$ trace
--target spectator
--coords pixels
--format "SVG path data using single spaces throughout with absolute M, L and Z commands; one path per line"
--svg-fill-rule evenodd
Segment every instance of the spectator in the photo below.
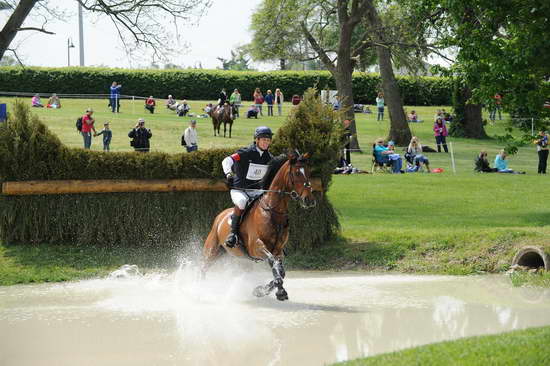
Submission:
M 213 107 L 212 103 L 208 103 L 203 110 L 204 110 L 204 112 L 210 116 L 212 111 Z
M 275 99 L 274 95 L 273 95 L 271 90 L 267 90 L 267 93 L 264 99 L 267 104 L 268 116 L 273 116 L 273 106 Z
M 260 88 L 256 88 L 253 95 L 254 102 L 256 105 L 258 112 L 260 116 L 263 116 L 262 110 L 262 106 L 264 102 L 264 98 L 262 93 L 261 92 Z
M 48 101 L 47 108 L 52 108 L 54 109 L 61 108 L 61 105 L 59 97 L 55 94 L 57 93 L 53 93 L 49 99 Z
M 295 106 L 300 104 L 301 100 L 300 96 L 295 94 L 295 96 L 294 94 L 291 100 L 292 104 L 293 105 Z
M 138 152 L 149 152 L 150 148 L 150 144 L 149 140 L 152 136 L 150 129 L 145 128 L 145 120 L 141 117 L 138 122 L 134 128 L 130 131 L 128 135 L 132 140 L 129 144 Z
M 277 104 L 278 110 L 278 115 L 281 116 L 282 114 L 282 108 L 284 100 L 284 96 L 282 92 L 278 87 L 275 92 L 275 103 Z
M 451 123 L 453 119 L 452 115 L 444 110 L 446 109 L 441 109 L 442 115 L 446 123 Z
M 175 98 L 174 99 L 172 95 L 169 95 L 166 103 L 166 107 L 167 109 L 175 111 L 177 107 L 177 102 Z
M 83 137 L 84 145 L 84 149 L 90 149 L 92 140 L 92 130 L 94 135 L 97 134 L 94 126 L 95 120 L 92 116 L 93 112 L 92 108 L 88 108 L 82 118 L 82 126 L 81 133 Z
M 256 104 L 252 104 L 248 110 L 247 113 L 247 118 L 258 118 L 258 108 Z
M 418 119 L 418 117 L 415 110 L 412 110 L 410 114 L 408 116 L 408 121 L 411 122 L 421 122 Z
M 377 121 L 383 120 L 384 118 L 384 97 L 382 92 L 379 92 L 377 97 L 376 100 L 377 109 L 378 109 Z
M 406 158 L 413 166 L 414 171 L 419 171 L 424 165 L 428 173 L 430 172 L 429 159 L 423 155 L 423 148 L 417 137 L 413 136 L 408 146 L 406 151 L 407 155 Z
M 190 107 L 186 100 L 184 98 L 181 103 L 177 105 L 176 109 L 177 113 L 178 116 L 182 117 L 186 116 L 190 109 Z
M 145 108 L 150 111 L 151 115 L 152 113 L 153 115 L 156 104 L 155 98 L 154 100 L 153 96 L 151 96 L 145 100 Z
M 238 89 L 234 89 L 234 91 L 231 95 L 229 100 L 231 105 L 234 107 L 235 115 L 237 117 L 239 117 L 239 109 L 241 105 L 242 102 L 241 95 Z
M 436 113 L 434 117 L 434 121 L 435 121 L 439 118 L 443 118 L 444 120 L 444 116 L 443 113 L 441 109 L 437 109 Z
M 112 137 L 112 132 L 109 127 L 109 122 L 105 122 L 107 123 L 104 123 L 104 128 L 98 133 L 95 136 L 103 135 L 103 150 L 106 151 L 110 151 L 110 145 Z
M 344 131 L 344 154 L 347 165 L 351 164 L 351 140 L 353 135 L 351 131 L 351 120 L 347 119 L 343 121 Z
M 437 146 L 437 151 L 441 153 L 441 145 L 443 145 L 444 151 L 448 154 L 448 150 L 446 142 L 446 137 L 448 133 L 446 126 L 445 121 L 442 117 L 439 117 L 434 124 L 433 128 Z
M 227 94 L 225 88 L 222 88 L 222 89 L 219 96 L 218 101 L 218 105 L 220 108 L 224 105 L 228 98 L 227 99 Z
M 537 151 L 539 159 L 538 170 L 538 174 L 546 174 L 547 163 L 549 152 L 548 139 L 548 135 L 546 131 L 540 131 L 538 138 L 534 141 L 537 146 Z
M 394 145 L 392 141 L 388 142 L 388 147 L 384 146 L 384 142 L 383 138 L 378 138 L 375 142 L 374 152 L 376 156 L 376 160 L 385 164 L 391 163 L 392 167 L 392 172 L 396 174 L 401 173 L 402 164 L 402 160 L 399 154 L 396 154 L 394 150 Z
M 184 139 L 187 152 L 191 152 L 199 150 L 198 149 L 198 140 L 196 128 L 196 122 L 195 120 L 191 120 L 189 124 L 189 126 L 184 132 Z
M 40 108 L 44 107 L 41 101 L 40 95 L 37 93 L 32 97 L 31 102 L 32 107 L 36 107 Z
M 498 93 L 497 92 L 493 98 L 494 100 L 494 104 L 490 112 L 490 120 L 493 121 L 496 119 L 496 114 L 498 111 L 499 119 L 500 120 L 502 120 L 501 112 L 502 104 L 502 96 Z
M 120 94 L 122 86 L 121 84 L 116 84 L 118 83 L 114 80 L 110 88 L 110 99 L 109 106 L 111 107 L 112 113 L 120 113 Z
M 481 151 L 477 158 L 476 158 L 474 171 L 479 172 L 484 172 L 488 173 L 497 172 L 497 168 L 491 168 L 489 162 L 487 158 L 487 152 L 485 151 Z
M 499 154 L 498 153 L 495 159 L 495 166 L 497 170 L 497 172 L 502 173 L 521 174 L 525 174 L 525 172 L 514 171 L 508 167 L 508 160 L 506 160 L 507 154 L 505 150 L 501 150 Z

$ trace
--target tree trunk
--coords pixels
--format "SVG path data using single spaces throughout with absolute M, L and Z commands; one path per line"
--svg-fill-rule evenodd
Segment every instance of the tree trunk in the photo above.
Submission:
M 484 129 L 482 118 L 482 106 L 479 104 L 468 104 L 466 101 L 464 112 L 464 119 L 463 123 L 464 137 L 468 138 L 483 139 L 488 137 Z M 463 90 L 464 100 L 468 101 L 471 97 L 471 89 L 466 86 Z
M 18 31 L 30 12 L 39 0 L 21 0 L 13 12 L 3 28 L 0 32 L 0 58 L 1 60 L 6 51 L 17 34 Z
M 340 107 L 344 112 L 344 119 L 347 119 L 351 121 L 349 129 L 352 135 L 350 143 L 350 148 L 353 150 L 360 151 L 359 142 L 357 136 L 357 131 L 353 107 L 354 102 L 353 98 L 352 83 L 352 65 L 344 65 L 346 62 L 339 62 L 335 70 L 332 74 L 335 80 L 337 88 Z
M 393 140 L 397 146 L 407 146 L 409 143 L 412 137 L 404 111 L 400 93 L 395 76 L 393 72 L 393 67 L 391 61 L 390 51 L 385 46 L 377 46 L 377 52 L 379 63 L 380 73 L 382 81 L 382 86 L 384 94 L 384 99 L 388 107 L 390 122 L 390 130 L 388 139 Z
M 286 70 L 286 59 L 282 58 L 280 58 L 280 70 Z

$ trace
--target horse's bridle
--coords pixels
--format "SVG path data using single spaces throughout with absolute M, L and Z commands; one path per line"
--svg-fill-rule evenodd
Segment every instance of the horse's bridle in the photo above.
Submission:
M 289 173 L 288 173 L 290 180 L 291 186 L 293 187 L 292 191 L 288 192 L 284 192 L 288 194 L 289 194 L 291 198 L 295 201 L 297 201 L 300 197 L 304 190 L 307 189 L 312 190 L 312 188 L 311 184 L 309 180 L 306 176 L 304 171 L 301 171 L 305 179 L 304 186 L 304 188 L 301 193 L 298 193 L 294 188 L 295 185 L 294 182 L 292 171 L 292 165 L 289 164 Z M 303 165 L 302 167 L 299 167 L 299 169 L 304 169 Z

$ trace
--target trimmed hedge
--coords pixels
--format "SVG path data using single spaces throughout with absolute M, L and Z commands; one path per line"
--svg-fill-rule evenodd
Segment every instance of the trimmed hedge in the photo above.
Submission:
M 159 98 L 164 98 L 170 93 L 178 99 L 205 100 L 217 100 L 220 89 L 224 87 L 230 92 L 237 87 L 241 92 L 243 100 L 251 100 L 254 89 L 259 86 L 264 92 L 269 89 L 281 88 L 288 102 L 293 94 L 302 95 L 307 88 L 314 87 L 318 89 L 335 89 L 335 82 L 328 71 L 281 71 L 259 72 L 215 70 L 137 70 L 71 67 L 67 68 L 42 68 L 0 67 L 0 84 L 3 92 L 18 92 L 72 94 L 107 94 L 112 81 L 117 81 L 123 85 L 123 94 L 128 95 L 146 96 L 153 95 Z M 397 77 L 404 104 L 409 105 L 451 105 L 452 83 L 450 79 L 437 77 Z M 373 104 L 381 84 L 379 74 L 353 73 L 353 87 L 355 103 Z
M 0 238 L 3 242 L 27 244 L 54 243 L 109 245 L 186 245 L 189 241 L 205 238 L 216 214 L 232 205 L 228 192 L 175 192 L 171 193 L 125 193 L 25 196 L 0 196 Z M 7 123 L 0 124 L 0 182 L 7 181 L 76 179 L 125 179 L 222 178 L 221 160 L 234 151 L 229 149 L 202 150 L 192 154 L 136 153 L 110 153 L 68 148 L 21 102 L 17 102 Z M 318 206 L 306 213 L 291 203 L 290 210 L 291 233 L 289 240 L 289 248 L 306 250 L 320 246 L 339 229 L 337 216 L 325 195 L 318 195 Z M 324 176 L 323 180 L 327 186 L 330 176 Z M 324 170 L 316 168 L 317 176 Z M 313 159 L 312 164 L 320 163 Z M 317 156 L 319 160 L 327 157 Z

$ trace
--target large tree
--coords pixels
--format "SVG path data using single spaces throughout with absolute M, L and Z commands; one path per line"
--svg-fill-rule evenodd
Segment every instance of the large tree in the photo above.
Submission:
M 194 13 L 201 14 L 210 4 L 212 0 L 74 0 L 74 4 L 80 4 L 86 11 L 108 17 L 114 25 L 126 49 L 131 50 L 141 46 L 145 46 L 154 52 L 156 56 L 164 55 L 167 49 L 168 41 L 172 33 L 167 31 L 166 24 L 177 26 L 178 22 L 190 20 Z M 4 56 L 18 33 L 24 31 L 37 31 L 52 34 L 45 26 L 49 17 L 62 17 L 62 13 L 56 12 L 56 5 L 54 1 L 42 0 L 6 0 L 1 2 L 4 6 L 8 6 L 12 11 L 6 23 L 0 31 L 0 60 Z M 27 25 L 27 19 L 35 13 L 42 16 L 43 20 L 41 25 L 37 27 L 33 24 Z

